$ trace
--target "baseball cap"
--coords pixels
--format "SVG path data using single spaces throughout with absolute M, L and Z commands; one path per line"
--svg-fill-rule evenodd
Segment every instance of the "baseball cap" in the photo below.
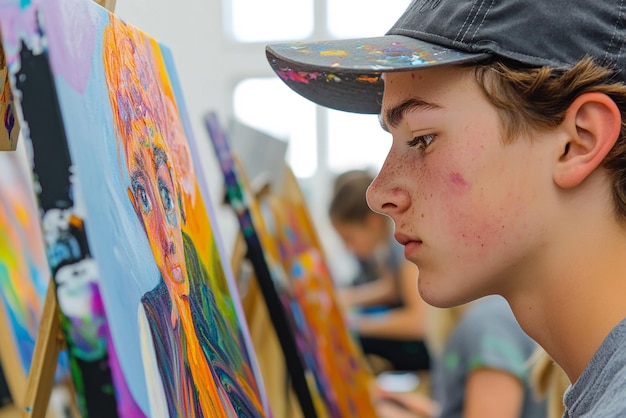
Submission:
M 267 59 L 275 72 L 288 86 L 302 96 L 322 106 L 349 112 L 376 114 L 380 112 L 383 90 L 382 72 L 407 71 L 438 66 L 478 63 L 495 59 L 511 61 L 523 66 L 536 67 L 546 66 L 567 69 L 588 55 L 598 64 L 615 70 L 615 81 L 626 82 L 626 5 L 623 1 L 595 0 L 413 0 L 401 17 L 384 36 L 368 38 L 271 44 L 266 46 Z

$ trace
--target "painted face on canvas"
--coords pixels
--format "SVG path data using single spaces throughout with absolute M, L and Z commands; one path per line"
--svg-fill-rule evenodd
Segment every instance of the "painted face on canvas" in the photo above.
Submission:
M 113 44 L 108 47 L 115 50 L 121 59 L 105 60 L 105 69 L 114 111 L 113 118 L 120 143 L 125 156 L 124 162 L 130 179 L 129 195 L 137 215 L 145 230 L 157 265 L 170 292 L 180 295 L 188 293 L 187 274 L 181 226 L 182 221 L 178 198 L 178 191 L 175 186 L 177 173 L 174 167 L 173 157 L 167 142 L 168 129 L 167 106 L 150 63 L 146 57 L 150 56 L 149 46 L 128 28 L 124 26 L 125 34 L 106 38 Z
M 186 267 L 183 242 L 180 224 L 181 220 L 176 191 L 172 174 L 172 166 L 162 140 L 158 136 L 153 141 L 147 140 L 133 140 L 128 147 L 127 164 L 131 182 L 130 192 L 136 212 L 143 224 L 158 267 L 169 288 L 174 288 L 179 292 L 183 290 L 182 286 L 186 281 Z
M 484 96 L 475 79 L 472 69 L 455 67 L 386 74 L 381 118 L 393 137 L 393 144 L 381 171 L 368 190 L 368 203 L 372 209 L 390 216 L 395 224 L 395 238 L 405 246 L 405 256 L 420 268 L 419 288 L 424 300 L 436 306 L 453 306 L 491 293 L 506 294 L 514 287 L 523 285 L 522 281 L 516 279 L 526 268 L 528 258 L 540 250 L 544 228 L 541 186 L 550 182 L 541 181 L 551 176 L 546 164 L 541 164 L 549 157 L 544 145 L 547 141 L 538 134 L 532 138 L 519 138 L 505 145 L 501 135 L 501 123 L 497 112 Z

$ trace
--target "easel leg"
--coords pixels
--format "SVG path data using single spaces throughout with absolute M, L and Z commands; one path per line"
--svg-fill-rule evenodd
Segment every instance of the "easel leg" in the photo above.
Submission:
M 25 409 L 22 416 L 26 418 L 42 418 L 46 416 L 48 404 L 53 386 L 59 353 L 64 347 L 64 341 L 60 325 L 55 286 L 51 279 L 47 292 L 41 321 L 34 349 L 33 360 L 28 378 L 24 403 Z

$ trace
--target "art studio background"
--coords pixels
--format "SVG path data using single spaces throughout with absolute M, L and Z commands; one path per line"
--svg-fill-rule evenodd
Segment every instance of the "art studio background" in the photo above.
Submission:
M 272 153 L 267 150 L 246 149 L 245 136 L 267 137 L 269 141 L 278 141 L 273 158 L 286 159 L 302 192 L 329 262 L 333 279 L 341 281 L 350 277 L 356 267 L 328 222 L 327 210 L 330 197 L 330 184 L 337 173 L 354 168 L 377 168 L 381 164 L 391 139 L 381 131 L 376 116 L 351 115 L 319 108 L 294 94 L 271 72 L 264 54 L 265 43 L 281 40 L 375 35 L 383 33 L 393 22 L 393 18 L 406 6 L 407 0 L 397 1 L 397 9 L 389 12 L 389 22 L 381 24 L 379 29 L 347 28 L 341 25 L 341 16 L 353 15 L 356 10 L 365 15 L 378 12 L 363 8 L 355 2 L 325 3 L 312 1 L 267 3 L 262 6 L 251 2 L 183 2 L 179 3 L 118 0 L 115 7 L 115 15 L 145 32 L 170 48 L 199 153 L 202 169 L 198 174 L 206 177 L 220 235 L 228 252 L 233 250 L 240 228 L 231 209 L 224 205 L 224 188 L 222 175 L 203 122 L 203 117 L 209 111 L 215 112 L 223 123 L 231 129 L 237 152 L 244 162 L 253 162 L 258 153 Z M 15 155 L 26 165 L 27 141 L 20 139 Z
M 350 277 L 356 266 L 346 262 L 345 250 L 329 224 L 327 214 L 332 179 L 338 173 L 351 168 L 379 168 L 392 141 L 380 127 L 376 116 L 351 114 L 318 107 L 290 90 L 272 71 L 266 60 L 264 48 L 267 43 L 284 40 L 303 40 L 383 35 L 408 4 L 409 0 L 387 0 L 383 9 L 374 3 L 364 3 L 357 0 L 269 0 L 265 1 L 243 0 L 183 0 L 175 2 L 164 0 L 117 0 L 115 11 L 119 17 L 141 28 L 171 48 L 194 131 L 200 147 L 204 148 L 203 157 L 213 201 L 219 203 L 222 179 L 202 121 L 203 115 L 209 110 L 215 110 L 224 124 L 229 124 L 233 119 L 287 142 L 287 159 L 303 190 L 323 242 L 328 249 L 329 262 L 337 278 Z M 232 248 L 237 222 L 226 208 L 216 208 L 226 248 Z

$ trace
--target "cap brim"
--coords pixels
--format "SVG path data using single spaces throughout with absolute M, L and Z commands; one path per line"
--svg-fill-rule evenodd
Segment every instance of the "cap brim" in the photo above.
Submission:
M 322 106 L 343 111 L 358 113 L 378 114 L 382 103 L 383 85 L 381 74 L 385 72 L 408 71 L 428 67 L 476 62 L 486 59 L 489 55 L 485 53 L 470 53 L 454 50 L 401 35 L 387 35 L 380 37 L 326 41 L 306 43 L 300 42 L 267 45 L 266 50 L 267 59 L 274 71 L 288 86 L 302 96 Z

